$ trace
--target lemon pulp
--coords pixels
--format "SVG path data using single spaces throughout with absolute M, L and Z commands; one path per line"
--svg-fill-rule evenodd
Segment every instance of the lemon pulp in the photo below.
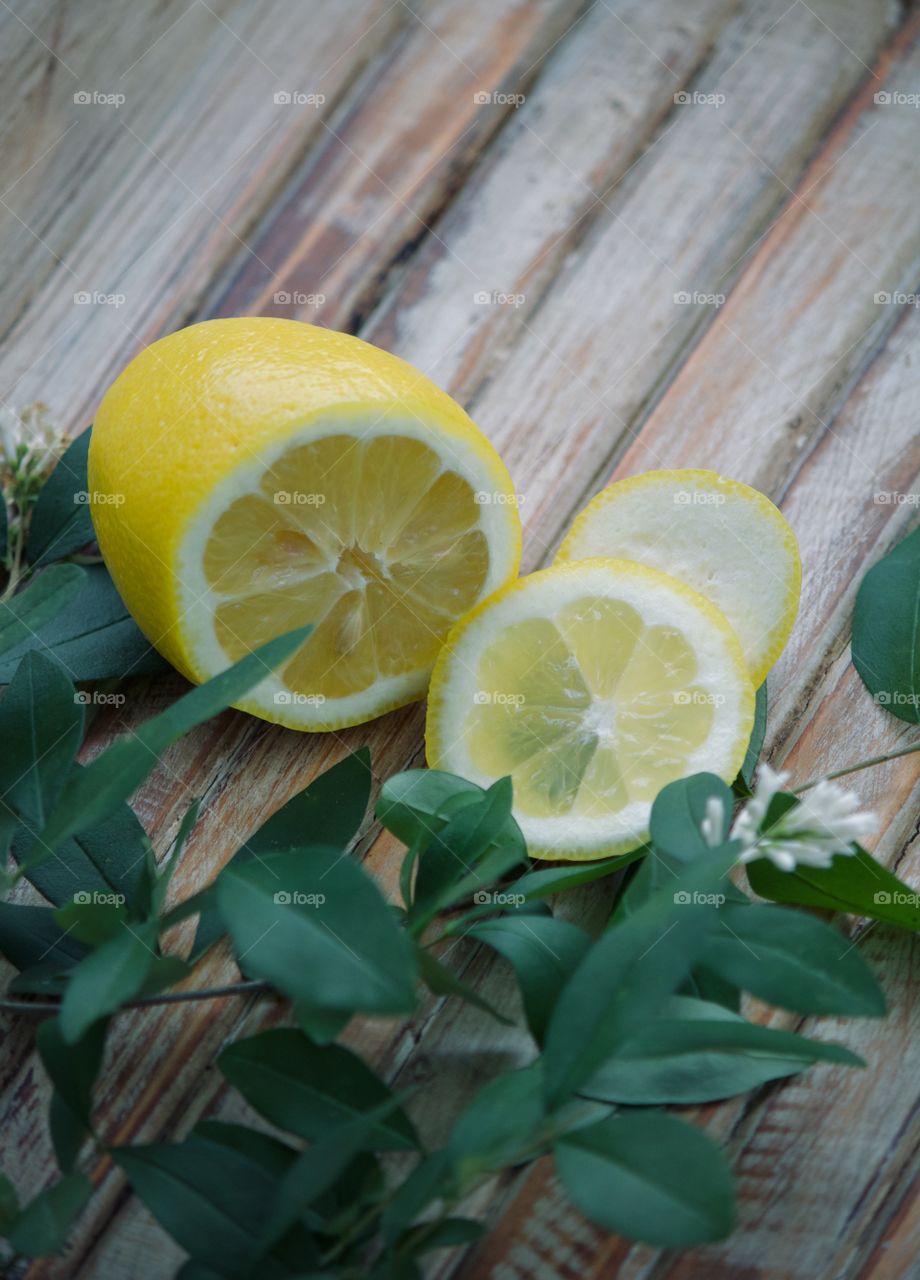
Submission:
M 664 625 L 646 627 L 637 611 L 625 603 L 586 596 L 549 618 L 514 623 L 499 634 L 479 659 L 478 679 L 490 702 L 474 705 L 466 725 L 470 752 L 488 772 L 511 775 L 520 812 L 543 816 L 567 814 L 575 805 L 585 815 L 617 812 L 633 801 L 650 801 L 665 784 L 683 775 L 688 755 L 705 741 L 713 722 L 713 702 L 702 687 L 693 686 L 698 661 L 681 631 Z
M 381 679 L 402 676 L 432 666 L 447 629 L 479 598 L 489 572 L 489 546 L 481 525 L 482 507 L 469 481 L 448 467 L 436 451 L 421 441 L 394 433 L 365 439 L 341 432 L 292 447 L 263 471 L 256 490 L 234 499 L 214 523 L 204 549 L 203 570 L 210 591 L 217 639 L 229 659 L 237 660 L 258 644 L 297 626 L 312 622 L 315 631 L 280 674 L 289 689 L 300 695 L 334 699 L 362 692 Z

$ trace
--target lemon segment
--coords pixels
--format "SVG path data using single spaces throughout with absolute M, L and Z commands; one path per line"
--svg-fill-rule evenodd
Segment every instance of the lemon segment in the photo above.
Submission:
M 458 405 L 409 365 L 355 338 L 288 320 L 241 318 L 206 322 L 168 336 L 138 355 L 104 396 L 91 437 L 90 470 L 94 522 L 102 553 L 126 604 L 152 643 L 192 680 L 205 680 L 277 634 L 311 622 L 315 629 L 298 652 L 240 704 L 244 710 L 293 727 L 324 730 L 359 723 L 423 695 L 440 644 L 455 620 L 517 573 L 521 534 L 513 485 L 496 452 Z
M 629 559 L 670 574 L 707 597 L 721 610 L 738 635 L 755 685 L 759 685 L 786 645 L 796 619 L 801 589 L 801 564 L 796 537 L 779 509 L 761 492 L 708 470 L 653 471 L 612 484 L 600 492 L 578 516 L 558 552 L 560 562 L 602 556 Z
M 705 769 L 733 781 L 744 758 L 754 717 L 754 690 L 737 637 L 720 612 L 702 596 L 666 574 L 629 561 L 594 559 L 559 565 L 521 579 L 482 602 L 450 632 L 434 669 L 429 696 L 427 746 L 429 764 L 486 785 L 509 773 L 514 786 L 514 811 L 533 857 L 579 860 L 624 852 L 646 839 L 651 802 L 665 784 Z

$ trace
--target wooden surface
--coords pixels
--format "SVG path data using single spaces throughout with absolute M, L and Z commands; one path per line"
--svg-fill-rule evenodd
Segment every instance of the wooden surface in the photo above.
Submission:
M 354 331 L 412 361 L 460 398 L 505 456 L 524 501 L 526 566 L 545 564 L 575 511 L 609 478 L 659 466 L 709 466 L 759 486 L 781 504 L 799 536 L 806 571 L 802 611 L 789 648 L 770 678 L 769 753 L 799 780 L 910 740 L 909 728 L 874 706 L 849 665 L 848 623 L 860 575 L 916 521 L 916 505 L 878 494 L 916 494 L 920 455 L 920 309 L 875 295 L 920 292 L 920 108 L 874 96 L 920 94 L 920 16 L 892 0 L 374 0 L 139 0 L 134 6 L 25 0 L 0 7 L 6 70 L 0 128 L 3 144 L 2 397 L 13 406 L 41 398 L 70 430 L 83 429 L 108 381 L 142 344 L 192 319 L 244 312 L 291 315 Z M 715 1247 L 668 1255 L 606 1235 L 570 1210 L 543 1164 L 486 1188 L 475 1206 L 493 1225 L 487 1243 L 467 1254 L 436 1254 L 432 1275 L 501 1280 L 884 1277 L 919 1275 L 920 1052 L 914 939 L 876 924 L 858 942 L 880 972 L 892 1010 L 885 1023 L 798 1021 L 859 1051 L 870 1064 L 864 1073 L 826 1066 L 743 1099 L 698 1109 L 697 1120 L 728 1146 L 740 1185 L 741 1228 Z M 163 855 L 192 796 L 205 797 L 199 825 L 172 883 L 177 897 L 205 884 L 258 822 L 347 750 L 369 741 L 378 779 L 421 758 L 420 707 L 342 733 L 308 738 L 229 712 L 175 745 L 135 799 L 139 814 Z M 113 1143 L 179 1137 L 201 1116 L 240 1113 L 211 1065 L 220 1046 L 279 1017 L 274 1004 L 263 1000 L 153 1010 L 117 1019 L 100 1088 L 99 1129 Z M 432 1137 L 494 1066 L 526 1055 L 527 1038 L 432 998 L 412 1023 L 356 1024 L 348 1036 L 391 1080 L 420 1082 L 419 1121 Z M 105 1161 L 94 1172 L 98 1190 L 64 1259 L 32 1265 L 29 1277 L 166 1280 L 182 1257 Z M 2 1025 L 0 1116 L 4 1166 L 28 1192 L 54 1177 L 44 1118 L 48 1091 L 24 1026 Z M 907 881 L 920 885 L 916 756 L 861 776 L 858 790 L 881 818 L 876 852 Z M 97 716 L 88 755 L 162 706 L 183 688 L 178 677 L 130 683 L 126 707 Z M 448 961 L 496 1004 L 516 1013 L 513 983 L 501 963 L 462 943 Z M 398 849 L 370 825 L 358 848 L 384 885 L 392 882 Z M 221 948 L 206 959 L 201 984 L 232 979 L 233 963 Z M 593 888 L 568 908 L 589 921 L 604 905 Z M 78 93 L 124 95 L 121 104 L 74 101 Z M 722 304 L 675 302 L 679 293 L 725 296 Z M 515 295 L 516 305 L 478 304 L 476 293 Z M 77 294 L 116 295 L 117 302 L 74 303 Z M 323 102 L 275 103 L 285 91 Z M 761 1010 L 777 1026 L 796 1020 Z

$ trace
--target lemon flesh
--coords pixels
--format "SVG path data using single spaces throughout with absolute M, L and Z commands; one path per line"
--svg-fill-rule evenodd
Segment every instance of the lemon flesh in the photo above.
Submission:
M 766 496 L 751 487 L 706 470 L 653 471 L 612 484 L 600 492 L 577 518 L 558 551 L 561 562 L 605 555 L 633 560 L 673 575 L 711 600 L 724 614 L 738 635 L 755 685 L 759 685 L 786 645 L 797 615 L 801 586 L 801 563 L 795 534 L 779 510 Z
M 515 813 L 534 856 L 575 860 L 624 852 L 646 839 L 651 802 L 665 784 L 706 768 L 731 782 L 742 763 L 753 722 L 754 692 L 738 642 L 727 622 L 708 601 L 668 576 L 630 562 L 596 559 L 553 568 L 520 580 L 485 602 L 451 632 L 434 672 L 429 701 L 427 742 L 429 762 L 485 785 L 508 773 L 513 780 Z
M 510 477 L 491 445 L 454 401 L 411 366 L 355 338 L 299 323 L 265 317 L 209 321 L 170 335 L 140 353 L 109 389 L 97 414 L 90 447 L 92 514 L 102 554 L 129 609 L 151 642 L 191 680 L 207 679 L 276 635 L 309 623 L 314 631 L 283 669 L 269 675 L 239 706 L 264 718 L 304 729 L 329 729 L 360 723 L 423 695 L 440 643 L 458 616 L 515 575 L 520 553 L 520 522 Z

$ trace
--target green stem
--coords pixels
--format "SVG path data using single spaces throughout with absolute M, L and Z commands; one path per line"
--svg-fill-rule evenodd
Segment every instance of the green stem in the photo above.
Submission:
M 269 983 L 256 980 L 250 980 L 218 987 L 187 991 L 174 991 L 141 998 L 123 1005 L 121 1009 L 138 1008 L 251 994 L 271 989 Z M 59 1013 L 60 1001 L 42 1001 L 8 1000 L 0 1000 L 0 1010 L 36 1016 Z
M 799 794 L 812 788 L 822 781 L 835 779 L 920 751 L 920 741 L 899 749 L 874 757 L 812 779 L 805 783 L 792 789 L 793 794 Z

